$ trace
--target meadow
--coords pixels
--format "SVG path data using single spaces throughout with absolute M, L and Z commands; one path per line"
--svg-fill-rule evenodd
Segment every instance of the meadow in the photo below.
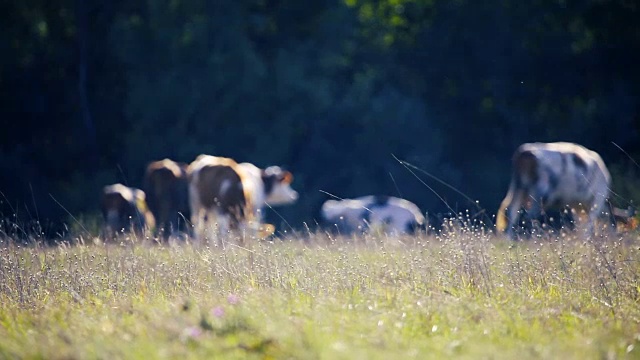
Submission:
M 36 244 L 22 245 L 5 236 L 0 242 L 0 358 L 13 359 L 176 359 L 425 359 L 429 358 L 518 359 L 540 358 L 585 359 L 640 358 L 640 235 L 636 232 L 589 240 L 577 233 L 535 236 L 527 241 L 513 242 L 472 225 L 456 226 L 436 235 L 388 236 L 381 234 L 347 237 L 316 231 L 289 234 L 267 241 L 245 241 L 243 246 L 230 242 L 224 247 L 175 242 L 159 244 L 149 239 L 125 234 L 112 243 L 79 236 L 55 247 Z

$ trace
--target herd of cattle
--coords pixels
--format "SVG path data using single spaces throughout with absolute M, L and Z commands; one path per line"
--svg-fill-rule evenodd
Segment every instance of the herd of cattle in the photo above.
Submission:
M 274 233 L 274 226 L 262 222 L 263 207 L 293 204 L 298 198 L 298 194 L 291 186 L 293 174 L 275 165 L 262 169 L 250 163 L 238 163 L 230 158 L 205 155 L 200 155 L 191 164 L 179 163 L 168 159 L 152 162 L 146 168 L 142 189 L 115 184 L 104 187 L 101 206 L 107 234 L 133 230 L 154 229 L 155 233 L 165 238 L 173 234 L 190 234 L 196 239 L 212 239 L 233 231 L 244 231 L 260 238 Z M 613 227 L 618 222 L 627 223 L 633 219 L 633 212 L 612 207 L 609 203 L 611 177 L 601 157 L 595 152 L 573 143 L 559 142 L 555 143 L 529 143 L 521 145 L 513 154 L 512 177 L 508 192 L 496 216 L 496 230 L 514 238 L 521 219 L 533 222 L 548 211 L 567 209 L 580 220 L 582 213 L 586 218 L 586 230 L 592 235 L 596 229 L 595 224 L 602 219 Z M 344 233 L 364 232 L 373 228 L 388 233 L 411 233 L 425 226 L 425 217 L 416 205 L 407 200 L 388 196 L 365 196 L 354 199 L 327 200 L 320 209 L 324 223 Z

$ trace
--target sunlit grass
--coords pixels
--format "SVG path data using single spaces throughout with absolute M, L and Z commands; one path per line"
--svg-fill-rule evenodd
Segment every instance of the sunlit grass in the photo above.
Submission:
M 19 246 L 9 239 L 1 240 L 0 261 L 0 358 L 309 358 L 333 359 L 408 358 L 640 358 L 640 239 L 637 233 L 590 241 L 573 235 L 556 238 L 540 238 L 514 243 L 468 226 L 438 236 L 394 237 L 371 235 L 356 238 L 334 237 L 324 233 L 309 233 L 280 240 L 249 243 L 246 247 L 228 246 L 224 249 L 189 244 L 160 245 L 148 240 L 123 237 L 120 243 L 77 244 L 55 247 Z

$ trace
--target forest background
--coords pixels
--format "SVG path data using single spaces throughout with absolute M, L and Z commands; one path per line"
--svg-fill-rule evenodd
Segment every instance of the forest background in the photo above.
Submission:
M 51 235 L 63 233 L 66 224 L 96 215 L 101 187 L 118 181 L 139 188 L 146 163 L 167 157 L 188 163 L 201 153 L 235 158 L 262 166 L 281 165 L 292 171 L 301 197 L 296 205 L 269 210 L 268 221 L 301 229 L 303 222 L 314 225 L 321 203 L 333 194 L 340 197 L 380 194 L 403 196 L 431 213 L 469 209 L 494 214 L 508 187 L 511 155 L 519 143 L 537 141 L 575 141 L 601 153 L 613 174 L 616 204 L 624 207 L 640 199 L 640 3 L 626 0 L 485 0 L 243 0 L 191 1 L 177 0 L 32 0 L 0 2 L 0 116 L 0 217 L 40 225 Z M 469 199 L 420 171 L 405 167 L 393 157 L 409 162 L 464 193 Z

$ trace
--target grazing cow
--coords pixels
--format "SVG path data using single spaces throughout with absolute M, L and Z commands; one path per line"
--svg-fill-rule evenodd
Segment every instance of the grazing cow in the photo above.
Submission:
M 113 184 L 103 188 L 101 208 L 105 224 L 106 235 L 111 235 L 123 231 L 127 232 L 133 229 L 135 233 L 142 234 L 143 230 L 154 226 L 154 219 L 152 214 L 148 211 L 145 200 L 145 193 L 141 190 L 125 186 L 121 184 Z
M 189 219 L 188 185 L 187 176 L 187 165 L 182 163 L 178 163 L 168 159 L 161 160 L 149 163 L 145 172 L 143 189 L 145 192 L 149 209 L 155 217 L 156 223 L 156 230 L 162 232 L 165 239 L 171 234 L 175 234 L 179 231 L 187 231 L 188 227 L 185 219 Z
M 523 207 L 527 210 L 525 216 L 527 220 L 538 219 L 546 209 L 560 209 L 567 207 L 578 213 L 583 210 L 588 214 L 588 234 L 593 234 L 595 222 L 608 208 L 607 204 L 611 179 L 609 172 L 599 154 L 576 144 L 564 142 L 554 143 L 526 143 L 517 148 L 513 156 L 512 178 L 508 192 L 501 205 L 497 215 L 496 227 L 499 232 L 506 232 L 511 238 L 515 236 L 514 227 L 519 219 L 519 212 Z
M 207 155 L 201 155 L 188 166 L 189 188 L 189 194 L 192 220 L 196 237 L 202 236 L 206 226 L 217 224 L 221 233 L 225 233 L 230 230 L 243 229 L 257 231 L 260 226 L 262 208 L 266 204 L 271 206 L 295 203 L 298 197 L 298 193 L 290 187 L 293 177 L 291 173 L 276 166 L 261 169 L 249 163 L 243 163 L 239 164 L 232 159 Z
M 416 205 L 404 199 L 388 196 L 365 196 L 353 199 L 328 200 L 321 206 L 321 215 L 325 222 L 337 227 L 340 232 L 345 233 L 364 232 L 368 229 L 378 229 L 386 233 L 405 234 L 411 234 L 425 225 L 425 217 Z

